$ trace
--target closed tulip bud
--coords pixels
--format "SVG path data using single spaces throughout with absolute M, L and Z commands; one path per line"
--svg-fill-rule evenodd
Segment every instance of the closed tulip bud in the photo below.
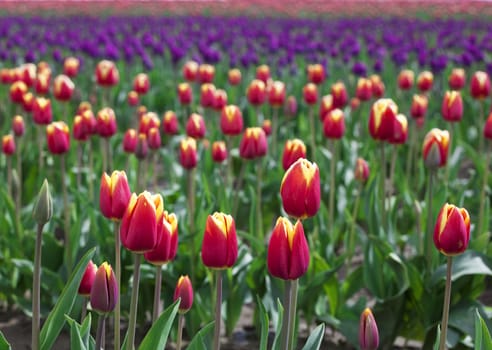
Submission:
M 176 215 L 173 213 L 170 214 L 165 210 L 159 219 L 158 217 L 157 228 L 158 241 L 154 249 L 144 254 L 145 259 L 150 263 L 157 266 L 161 266 L 173 260 L 176 255 L 178 243 L 178 221 Z
M 38 225 L 43 225 L 47 223 L 51 219 L 53 212 L 53 208 L 52 199 L 49 187 L 49 182 L 45 179 L 39 192 L 37 198 L 36 202 L 33 209 L 33 218 Z
M 10 73 L 10 69 L 5 68 L 1 68 L 0 71 L 0 83 L 5 84 L 3 85 L 8 85 L 12 83 L 11 75 Z
M 2 151 L 5 155 L 10 156 L 14 154 L 16 150 L 16 146 L 14 137 L 10 134 L 6 135 L 5 134 L 2 138 Z
M 403 144 L 406 142 L 408 135 L 408 122 L 406 116 L 402 114 L 398 114 L 396 117 L 396 121 L 394 130 L 393 134 L 388 140 L 389 143 L 394 144 Z
M 307 83 L 303 88 L 303 94 L 304 102 L 309 105 L 313 105 L 317 103 L 318 97 L 318 92 L 317 87 L 316 85 L 312 83 Z
M 470 86 L 470 93 L 473 98 L 478 99 L 482 99 L 487 98 L 490 94 L 491 84 L 490 79 L 487 73 L 482 71 L 478 71 L 473 74 L 471 79 Z
M 177 90 L 178 94 L 178 98 L 181 104 L 183 105 L 187 105 L 191 103 L 192 101 L 192 91 L 191 86 L 187 83 L 180 83 L 178 86 Z
M 336 108 L 342 108 L 346 105 L 348 100 L 348 96 L 346 88 L 343 82 L 338 82 L 334 84 L 333 84 L 331 88 L 331 94 L 333 98 L 333 107 Z
M 492 113 L 490 113 L 485 123 L 485 124 L 483 132 L 485 138 L 491 140 L 492 140 Z
M 214 214 L 208 216 L 204 233 L 201 252 L 202 263 L 207 267 L 215 269 L 224 269 L 232 267 L 237 260 L 238 252 L 238 248 L 235 224 L 234 219 L 229 215 L 223 213 L 215 212 Z
M 180 164 L 186 169 L 191 169 L 196 167 L 198 159 L 197 152 L 197 147 L 195 139 L 190 137 L 181 140 L 179 150 L 179 156 Z
M 69 149 L 70 145 L 70 134 L 69 129 L 67 124 L 61 121 L 57 121 L 59 122 L 54 122 L 47 126 L 46 130 L 48 150 L 53 154 L 62 154 L 66 153 Z
M 220 125 L 222 132 L 226 135 L 232 135 L 230 136 L 238 135 L 242 132 L 243 128 L 243 119 L 241 111 L 236 105 L 228 105 L 223 108 L 221 112 Z
M 322 97 L 320 106 L 319 111 L 319 119 L 323 122 L 326 115 L 334 109 L 335 109 L 333 103 L 333 96 L 330 94 Z
M 371 99 L 372 95 L 372 89 L 373 89 L 371 80 L 363 77 L 360 77 L 358 80 L 356 90 L 356 96 L 359 100 L 363 101 L 367 101 Z
M 49 65 L 46 61 L 39 61 L 37 65 L 37 70 L 38 74 L 42 74 L 44 73 L 51 74 L 51 69 Z
M 91 109 L 81 112 L 80 116 L 82 117 L 87 128 L 87 131 L 91 136 L 96 133 L 97 129 L 97 121 Z
M 20 137 L 24 135 L 25 131 L 25 125 L 23 117 L 20 115 L 16 115 L 13 119 L 12 124 L 12 128 L 13 132 L 16 137 Z
M 433 76 L 432 72 L 428 71 L 423 71 L 418 75 L 417 80 L 417 85 L 418 89 L 422 92 L 426 92 L 430 90 L 431 90 L 433 83 Z
M 424 95 L 413 95 L 413 97 L 410 111 L 410 115 L 415 119 L 424 117 L 427 111 L 428 103 L 428 98 Z
M 179 277 L 174 293 L 173 301 L 180 299 L 180 303 L 178 311 L 181 314 L 183 314 L 190 310 L 193 304 L 193 290 L 191 281 L 189 277 L 187 275 Z
M 147 107 L 143 105 L 141 105 L 136 108 L 137 119 L 140 121 L 144 115 L 148 112 Z
M 24 82 L 23 79 L 23 72 L 21 68 L 20 67 L 16 67 L 9 70 L 11 78 L 10 78 L 12 83 L 14 83 L 18 81 L 20 81 Z
M 215 99 L 216 89 L 214 85 L 209 83 L 206 83 L 201 85 L 201 89 L 200 102 L 201 106 L 205 108 L 212 108 L 214 107 Z
M 146 112 L 140 117 L 138 133 L 148 134 L 151 128 L 159 128 L 160 126 L 160 122 L 159 118 L 157 114 L 153 112 Z
M 258 127 L 252 127 L 246 129 L 241 140 L 239 150 L 241 158 L 252 159 L 264 156 L 267 152 L 268 146 L 266 135 L 263 129 Z
M 25 112 L 32 112 L 34 103 L 34 95 L 30 92 L 28 92 L 23 95 L 23 100 L 22 105 Z
M 138 105 L 139 103 L 139 96 L 137 92 L 133 90 L 129 92 L 128 91 L 127 98 L 128 105 L 134 107 Z
M 139 73 L 134 79 L 133 84 L 133 90 L 139 94 L 139 95 L 143 95 L 145 94 L 149 91 L 150 87 L 150 82 L 147 74 L 143 73 Z
M 124 152 L 129 153 L 135 153 L 137 145 L 138 140 L 138 136 L 136 130 L 134 129 L 128 129 L 125 133 L 123 137 L 123 142 L 122 140 L 123 148 Z
M 337 108 L 328 113 L 324 119 L 323 124 L 323 128 L 324 136 L 329 139 L 339 139 L 343 137 L 345 130 L 344 114 L 342 110 Z
M 220 163 L 227 159 L 228 155 L 228 153 L 225 142 L 221 141 L 216 141 L 212 143 L 212 158 L 215 162 Z
M 22 81 L 16 81 L 11 85 L 10 90 L 10 98 L 13 103 L 20 104 L 23 102 L 23 98 L 24 94 L 28 91 L 28 88 L 26 84 Z
M 272 131 L 272 125 L 271 120 L 267 119 L 266 118 L 263 122 L 261 127 L 265 133 L 265 134 L 267 137 L 271 135 Z
M 446 91 L 443 100 L 441 108 L 441 112 L 444 120 L 451 122 L 456 122 L 461 120 L 463 115 L 463 103 L 460 91 Z
M 265 83 L 261 80 L 257 79 L 254 79 L 249 85 L 247 89 L 247 98 L 250 104 L 254 105 L 255 106 L 259 106 L 263 104 L 265 102 L 267 94 L 266 93 L 266 87 Z
M 273 230 L 269 243 L 267 257 L 267 262 L 269 273 L 273 276 L 285 280 L 294 280 L 303 276 L 308 269 L 310 257 L 309 249 L 301 221 L 299 219 L 294 226 L 287 218 L 279 217 Z
M 429 168 L 434 169 L 445 166 L 447 162 L 449 144 L 450 140 L 450 133 L 446 130 L 442 130 L 435 128 L 428 132 L 424 139 L 422 152 L 425 165 Z
M 32 63 L 25 63 L 27 64 L 23 64 L 20 68 L 20 72 L 21 80 L 29 87 L 33 86 L 35 82 L 36 78 L 36 70 L 37 70 L 36 66 Z
M 289 167 L 282 180 L 280 191 L 283 207 L 286 213 L 291 216 L 296 218 L 303 219 L 314 216 L 320 208 L 320 182 L 319 169 L 316 163 L 312 163 L 301 157 Z
M 157 243 L 157 217 L 162 214 L 163 208 L 162 201 L 158 202 L 156 208 L 156 201 L 149 192 L 145 191 L 137 196 L 134 192 L 131 197 L 122 218 L 120 230 L 121 241 L 124 247 L 133 252 L 138 253 L 144 253 L 154 249 Z
M 36 94 L 41 95 L 46 95 L 49 91 L 49 89 L 51 81 L 51 73 L 42 73 L 38 72 L 38 73 L 35 84 L 35 90 Z
M 306 158 L 306 147 L 303 141 L 299 139 L 294 139 L 292 140 L 287 140 L 285 144 L 282 159 L 282 165 L 285 172 L 295 161 L 301 158 Z
M 414 72 L 410 70 L 402 70 L 398 76 L 398 87 L 402 90 L 409 90 L 413 87 L 414 79 Z
M 384 95 L 385 91 L 385 86 L 381 79 L 379 75 L 371 75 L 370 79 L 372 84 L 372 93 L 374 97 L 379 99 L 380 98 Z
M 92 260 L 90 260 L 82 277 L 81 281 L 79 285 L 78 294 L 86 297 L 90 296 L 91 290 L 93 284 L 95 279 L 96 273 L 98 269 L 96 264 L 94 264 Z
M 284 112 L 287 117 L 294 117 L 297 115 L 297 111 L 298 107 L 296 98 L 292 95 L 287 98 L 284 108 Z
M 466 78 L 464 69 L 460 68 L 453 68 L 448 78 L 448 84 L 450 89 L 453 90 L 460 90 L 464 87 L 466 82 Z
M 42 97 L 39 97 L 34 100 L 32 113 L 34 122 L 39 125 L 46 125 L 52 122 L 52 109 L 50 100 Z
M 454 205 L 446 203 L 442 208 L 439 213 L 433 235 L 434 243 L 437 249 L 443 254 L 447 256 L 452 256 L 461 254 L 467 249 L 470 237 L 470 217 L 466 209 L 457 207 Z
M 90 298 L 90 303 L 93 310 L 103 314 L 112 312 L 116 305 L 119 296 L 118 285 L 113 271 L 110 265 L 105 261 L 98 269 L 95 276 L 94 282 L 91 289 Z
M 75 87 L 74 83 L 72 81 L 68 76 L 64 75 L 58 75 L 54 80 L 54 85 L 53 94 L 55 98 L 56 99 L 60 101 L 69 101 L 71 98 L 73 94 Z
M 227 99 L 228 99 L 226 91 L 222 89 L 219 89 L 215 90 L 214 100 L 214 104 L 213 107 L 215 110 L 220 112 L 227 104 Z
M 157 127 L 154 127 L 149 130 L 147 140 L 148 138 L 148 144 L 150 149 L 154 150 L 158 150 L 161 146 L 161 138 L 159 130 Z
M 192 113 L 189 118 L 186 124 L 186 132 L 187 136 L 192 137 L 196 139 L 201 139 L 205 136 L 206 132 L 206 128 L 204 120 L 202 116 L 196 113 Z
M 67 57 L 64 61 L 63 71 L 65 75 L 72 78 L 77 76 L 78 72 L 79 72 L 80 62 L 78 58 L 72 57 Z
M 91 104 L 87 101 L 82 101 L 77 108 L 77 113 L 75 114 L 81 115 L 86 111 L 92 111 L 92 107 Z
M 147 135 L 142 133 L 139 133 L 137 137 L 135 150 L 134 152 L 137 159 L 141 160 L 146 158 L 148 153 L 148 147 L 149 149 Z
M 124 171 L 113 171 L 110 177 L 107 173 L 103 173 L 101 180 L 100 193 L 100 208 L 102 213 L 107 219 L 118 220 L 122 219 L 130 199 L 131 194 L 126 174 Z
M 108 138 L 112 136 L 116 133 L 117 129 L 116 117 L 113 109 L 107 107 L 100 110 L 97 114 L 97 124 L 96 126 L 97 134 L 104 138 Z
M 166 111 L 163 116 L 163 130 L 164 134 L 169 135 L 176 135 L 178 132 L 179 125 L 178 124 L 178 120 L 175 112 L 173 111 Z
M 209 64 L 201 64 L 198 69 L 198 78 L 199 82 L 203 84 L 206 83 L 211 83 L 214 79 L 215 71 L 215 67 Z
M 359 343 L 361 350 L 376 350 L 379 345 L 379 333 L 377 325 L 373 315 L 370 309 L 366 308 L 362 313 L 360 318 L 359 331 Z
M 190 82 L 194 82 L 197 78 L 198 70 L 198 65 L 199 64 L 194 61 L 189 61 L 184 64 L 182 71 L 183 77 L 186 81 Z
M 228 81 L 230 85 L 235 86 L 240 84 L 241 82 L 242 77 L 241 72 L 238 68 L 232 68 L 234 69 L 230 69 L 228 73 Z
M 270 73 L 270 69 L 268 65 L 263 64 L 263 65 L 258 66 L 256 70 L 256 79 L 263 81 L 266 85 L 267 82 L 270 78 L 271 77 Z
M 384 141 L 388 140 L 394 135 L 394 131 L 396 122 L 396 116 L 398 113 L 398 108 L 394 101 L 390 99 L 378 99 L 373 105 L 370 112 L 369 123 L 369 130 L 371 135 L 375 140 L 379 140 Z
M 85 122 L 83 117 L 79 115 L 76 115 L 74 119 L 72 134 L 74 139 L 81 142 L 87 141 L 91 135 L 90 129 Z
M 351 110 L 355 111 L 356 110 L 359 108 L 361 101 L 356 97 L 354 97 L 350 99 L 350 106 Z
M 104 87 L 111 87 L 117 85 L 119 82 L 119 73 L 117 68 L 113 61 L 106 60 L 102 60 L 97 64 L 95 72 L 96 80 L 97 84 Z
M 280 107 L 284 104 L 286 91 L 284 82 L 279 81 L 274 81 L 269 91 L 269 102 L 271 106 L 276 107 Z
M 360 182 L 364 183 L 368 180 L 370 173 L 369 167 L 367 162 L 362 158 L 357 158 L 354 174 L 355 179 Z
M 319 85 L 323 83 L 326 77 L 326 75 L 324 67 L 320 64 L 311 64 L 307 66 L 307 69 L 308 81 L 317 85 Z

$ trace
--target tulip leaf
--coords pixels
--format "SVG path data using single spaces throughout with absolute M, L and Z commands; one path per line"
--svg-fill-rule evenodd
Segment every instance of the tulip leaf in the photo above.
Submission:
M 260 297 L 257 295 L 256 300 L 257 298 L 257 305 L 259 309 L 259 314 L 261 326 L 260 343 L 260 345 L 259 350 L 267 350 L 267 346 L 269 329 L 269 321 L 268 314 L 262 302 Z
M 162 313 L 162 314 L 149 330 L 143 340 L 138 350 L 147 350 L 164 349 L 171 328 L 174 320 L 179 308 L 179 300 L 177 300 Z
M 280 350 L 281 343 L 280 338 L 281 340 L 282 331 L 283 317 L 284 309 L 279 299 L 277 299 L 278 313 L 278 318 L 276 326 L 276 330 L 274 339 L 271 350 Z
M 492 341 L 490 333 L 486 323 L 479 313 L 478 308 L 475 311 L 475 345 L 474 350 L 487 350 L 492 349 Z
M 473 250 L 469 250 L 458 256 L 453 258 L 452 267 L 452 280 L 453 282 L 464 276 L 471 275 L 492 275 L 492 263 L 489 258 Z M 431 278 L 431 284 L 432 286 L 436 284 L 440 281 L 446 279 L 446 265 L 444 264 L 439 267 L 434 273 Z
M 0 350 L 11 350 L 11 347 L 7 340 L 5 338 L 2 332 L 0 330 Z
M 91 313 L 88 313 L 81 325 L 76 321 L 67 315 L 65 315 L 65 318 L 68 323 L 70 327 L 70 336 L 71 350 L 78 349 L 83 350 L 87 350 L 91 349 L 91 342 L 95 343 L 93 338 L 90 337 L 91 321 Z
M 441 332 L 440 325 L 438 325 L 437 330 L 435 342 L 433 348 L 433 350 L 439 350 L 440 340 Z
M 320 325 L 316 327 L 307 340 L 305 346 L 301 349 L 304 350 L 318 350 L 320 347 L 323 340 L 325 331 L 325 327 L 324 323 L 321 323 Z
M 192 339 L 187 347 L 187 350 L 198 350 L 207 349 L 207 343 L 205 339 L 207 337 L 213 333 L 215 321 L 212 321 L 201 329 Z
M 65 323 L 64 315 L 69 314 L 75 301 L 80 283 L 88 263 L 94 254 L 96 249 L 97 248 L 92 248 L 81 258 L 60 296 L 55 306 L 49 315 L 40 333 L 40 349 L 45 350 L 52 349 L 54 343 Z

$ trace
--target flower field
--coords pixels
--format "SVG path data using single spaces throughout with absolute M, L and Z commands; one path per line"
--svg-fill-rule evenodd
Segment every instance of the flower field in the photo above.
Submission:
M 246 311 L 251 311 L 249 349 L 300 349 L 353 348 L 492 349 L 490 289 L 492 270 L 490 234 L 490 167 L 492 148 L 491 84 L 492 64 L 491 5 L 475 0 L 466 5 L 435 1 L 424 7 L 414 2 L 288 2 L 256 2 L 184 1 L 142 2 L 136 14 L 129 14 L 134 2 L 83 2 L 2 2 L 5 15 L 0 17 L 0 124 L 2 139 L 0 198 L 0 311 L 6 318 L 21 313 L 31 322 L 29 333 L 31 349 L 62 349 L 56 339 L 64 336 L 70 349 L 237 349 Z M 20 347 L 0 328 L 0 350 Z

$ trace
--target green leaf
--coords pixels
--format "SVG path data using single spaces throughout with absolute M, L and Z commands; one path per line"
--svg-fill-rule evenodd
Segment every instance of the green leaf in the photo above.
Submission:
M 492 349 L 492 342 L 490 334 L 487 326 L 484 320 L 479 313 L 478 309 L 476 309 L 475 314 L 475 345 L 474 350 L 488 350 Z
M 47 350 L 52 349 L 53 345 L 61 330 L 65 322 L 64 314 L 69 314 L 75 301 L 80 281 L 89 261 L 95 253 L 96 248 L 91 248 L 81 259 L 77 265 L 66 286 L 62 292 L 56 304 L 46 321 L 41 330 L 40 337 L 40 350 Z
M 278 321 L 277 321 L 275 337 L 272 346 L 271 350 L 280 350 L 280 343 L 281 343 L 280 339 L 282 331 L 283 316 L 284 310 L 284 309 L 279 299 L 277 299 L 278 313 Z
M 201 329 L 193 338 L 189 344 L 187 348 L 187 350 L 202 350 L 207 349 L 207 347 L 206 342 L 204 338 L 208 337 L 213 332 L 214 328 L 215 321 L 212 321 Z
M 179 299 L 170 306 L 165 310 L 159 318 L 153 325 L 147 333 L 140 346 L 138 350 L 147 350 L 164 349 L 171 328 L 175 317 L 178 311 L 179 305 Z
M 453 282 L 466 275 L 492 275 L 491 262 L 487 257 L 473 250 L 469 250 L 458 256 L 453 258 L 452 267 L 452 280 Z M 440 281 L 446 279 L 446 265 L 444 264 L 437 269 L 431 278 L 431 285 L 435 285 Z
M 0 330 L 0 350 L 11 350 L 11 347 L 7 340 L 5 338 L 2 332 Z
M 65 318 L 68 323 L 70 327 L 70 332 L 71 350 L 75 349 L 86 350 L 90 349 L 89 341 L 92 340 L 90 336 L 91 318 L 91 313 L 88 313 L 81 326 L 78 322 L 67 315 L 65 315 Z
M 306 342 L 305 346 L 301 349 L 304 350 L 317 350 L 320 348 L 322 341 L 324 337 L 325 330 L 325 326 L 324 323 L 323 323 L 318 326 L 315 329 L 310 335 Z
M 437 328 L 436 339 L 434 345 L 433 350 L 439 350 L 440 340 L 441 333 L 440 326 L 440 324 Z
M 267 350 L 267 346 L 269 329 L 269 320 L 268 315 L 260 297 L 257 294 L 257 304 L 259 308 L 259 314 L 261 326 L 260 345 L 259 349 L 262 350 Z

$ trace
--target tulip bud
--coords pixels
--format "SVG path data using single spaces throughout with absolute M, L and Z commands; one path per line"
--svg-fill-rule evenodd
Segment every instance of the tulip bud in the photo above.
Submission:
M 179 125 L 178 124 L 178 120 L 175 112 L 171 111 L 166 111 L 163 116 L 163 133 L 167 135 L 176 135 L 178 132 Z
M 96 128 L 99 135 L 104 138 L 108 138 L 114 135 L 117 130 L 116 117 L 113 109 L 107 107 L 100 110 L 97 114 L 97 123 Z
M 268 65 L 263 64 L 263 65 L 258 66 L 256 70 L 256 79 L 257 79 L 265 83 L 265 85 L 270 78 L 270 69 Z
M 446 203 L 442 208 L 439 213 L 433 235 L 434 243 L 437 249 L 443 254 L 447 256 L 452 256 L 461 254 L 467 249 L 470 237 L 470 218 L 467 210 L 463 208 L 459 208 L 454 205 Z
M 448 78 L 448 82 L 450 90 L 460 90 L 465 86 L 466 80 L 465 73 L 464 69 L 460 68 L 453 68 Z
M 200 89 L 201 93 L 200 98 L 200 103 L 202 107 L 207 108 L 211 108 L 214 106 L 216 89 L 214 85 L 209 83 L 204 83 L 206 84 L 202 84 Z
M 92 107 L 90 103 L 87 101 L 81 101 L 77 109 L 77 113 L 75 114 L 81 115 L 86 111 L 92 111 Z
M 356 97 L 354 97 L 350 99 L 350 107 L 352 111 L 354 111 L 358 109 L 360 105 L 361 101 Z
M 380 98 L 384 95 L 385 91 L 385 86 L 381 79 L 379 75 L 372 75 L 370 78 L 372 85 L 372 93 L 374 97 L 379 99 Z
M 186 124 L 186 132 L 187 136 L 192 137 L 196 139 L 201 139 L 205 136 L 206 132 L 206 128 L 204 120 L 202 116 L 196 113 L 192 113 L 189 118 Z
M 398 108 L 394 101 L 390 99 L 378 99 L 373 105 L 370 112 L 369 123 L 369 130 L 372 137 L 376 140 L 386 141 L 393 137 L 396 121 L 396 116 L 398 113 Z
M 266 118 L 263 122 L 261 127 L 267 137 L 271 135 L 272 131 L 272 125 L 271 120 L 267 119 Z
M 411 116 L 416 119 L 425 117 L 425 115 L 427 111 L 428 104 L 428 100 L 426 96 L 424 95 L 413 95 L 413 97 L 410 112 Z
M 451 122 L 456 122 L 461 120 L 463 115 L 463 103 L 460 91 L 446 91 L 443 100 L 441 108 L 441 112 L 444 120 Z
M 64 75 L 58 75 L 54 80 L 54 87 L 53 94 L 55 98 L 56 99 L 60 101 L 69 101 L 71 98 L 73 94 L 75 87 L 74 83 L 72 81 L 68 76 Z
M 345 86 L 344 83 L 339 81 L 331 86 L 331 93 L 333 100 L 333 107 L 336 108 L 343 108 L 347 104 L 348 98 L 347 91 Z
M 36 202 L 33 209 L 33 217 L 37 224 L 41 226 L 49 222 L 53 214 L 53 208 L 52 199 L 49 187 L 48 181 L 45 179 L 39 192 L 37 198 Z
M 294 226 L 287 218 L 279 217 L 273 230 L 269 243 L 267 257 L 267 262 L 269 273 L 273 276 L 285 280 L 294 280 L 299 278 L 305 274 L 308 268 L 310 258 L 309 247 L 306 239 L 301 221 L 299 219 Z
M 102 60 L 97 64 L 95 72 L 97 84 L 98 84 L 104 87 L 111 87 L 118 84 L 119 80 L 119 73 L 117 68 L 113 62 L 108 60 Z
M 269 102 L 271 106 L 275 107 L 279 107 L 283 105 L 285 101 L 285 96 L 286 92 L 285 85 L 283 82 L 279 81 L 275 81 L 272 85 L 270 90 L 269 91 Z
M 92 309 L 100 313 L 108 313 L 113 311 L 117 302 L 119 294 L 117 282 L 113 271 L 110 265 L 105 261 L 98 269 L 95 276 L 94 282 L 91 289 L 90 298 L 90 302 Z
M 366 308 L 362 313 L 360 318 L 359 331 L 359 343 L 361 350 L 376 350 L 379 345 L 379 334 L 377 325 L 373 315 L 370 309 Z
M 485 123 L 483 134 L 486 139 L 492 140 L 492 113 L 490 113 Z
M 26 84 L 22 81 L 16 81 L 11 85 L 10 90 L 10 98 L 13 103 L 20 104 L 23 102 L 23 98 L 24 94 L 28 91 L 28 88 Z
M 265 101 L 267 95 L 266 92 L 266 87 L 265 83 L 261 80 L 257 79 L 254 79 L 249 85 L 247 89 L 247 98 L 250 104 L 255 105 L 253 106 L 258 106 L 262 105 Z
M 238 135 L 242 132 L 243 126 L 243 120 L 241 110 L 235 105 L 228 105 L 223 108 L 221 112 L 220 126 L 222 131 L 225 135 L 232 135 L 230 136 Z
M 343 137 L 345 130 L 344 114 L 343 111 L 337 108 L 328 113 L 324 119 L 323 124 L 323 131 L 326 138 L 331 139 L 339 139 Z
M 178 311 L 181 315 L 185 313 L 191 309 L 193 302 L 193 290 L 191 280 L 187 275 L 181 276 L 178 280 L 173 299 L 175 301 L 180 298 L 180 303 Z
M 78 141 L 83 142 L 88 140 L 91 134 L 90 131 L 90 125 L 88 128 L 88 126 L 85 122 L 83 117 L 79 115 L 76 115 L 74 119 L 73 128 L 72 130 L 73 138 Z
M 203 84 L 206 83 L 210 83 L 214 80 L 215 70 L 214 66 L 213 66 L 209 64 L 201 64 L 198 69 L 198 78 L 199 82 Z
M 32 112 L 34 103 L 34 95 L 30 92 L 28 92 L 23 95 L 23 100 L 22 105 L 25 112 Z
M 330 94 L 322 97 L 322 98 L 319 111 L 319 120 L 323 122 L 326 115 L 334 109 L 335 109 L 333 105 L 333 96 Z
M 371 99 L 372 95 L 372 89 L 373 89 L 371 80 L 363 77 L 360 77 L 358 80 L 356 90 L 356 96 L 359 100 L 363 101 L 367 101 Z
M 157 243 L 157 219 L 159 212 L 163 212 L 163 203 L 159 203 L 157 208 L 153 198 L 149 192 L 145 191 L 136 196 L 135 192 L 130 198 L 130 200 L 122 218 L 120 230 L 121 241 L 124 247 L 133 252 L 138 253 L 144 253 L 154 249 Z
M 227 159 L 228 155 L 228 153 L 225 142 L 221 141 L 216 141 L 212 143 L 212 158 L 215 162 L 220 163 Z
M 143 95 L 147 93 L 149 91 L 150 87 L 150 82 L 148 77 L 147 74 L 143 73 L 139 73 L 134 79 L 133 84 L 133 90 L 139 94 L 139 95 Z
M 297 105 L 297 101 L 295 97 L 295 96 L 292 95 L 287 98 L 284 108 L 284 112 L 287 117 L 295 117 L 297 113 L 298 106 Z
M 36 70 L 37 70 L 36 66 L 32 63 L 25 63 L 27 64 L 23 64 L 20 68 L 20 77 L 23 82 L 29 87 L 33 86 L 36 79 Z
M 246 129 L 241 140 L 239 149 L 240 153 L 240 157 L 247 159 L 252 159 L 264 156 L 267 152 L 268 146 L 266 135 L 263 129 L 258 127 L 253 127 Z
M 227 99 L 228 99 L 226 91 L 222 89 L 217 89 L 215 92 L 214 100 L 214 104 L 213 107 L 215 110 L 220 112 L 227 104 Z
M 38 73 L 35 85 L 35 90 L 36 94 L 42 95 L 46 95 L 49 91 L 50 84 L 51 80 L 51 73 L 44 73 L 38 72 Z
M 161 138 L 159 130 L 157 127 L 154 127 L 150 129 L 148 133 L 148 144 L 150 149 L 154 150 L 158 150 L 161 146 Z
M 212 215 L 209 215 L 207 219 L 202 245 L 201 254 L 203 264 L 207 267 L 215 269 L 223 269 L 232 267 L 237 260 L 238 250 L 235 223 L 233 217 L 223 213 L 216 212 Z
M 398 85 L 401 90 L 409 90 L 412 88 L 414 81 L 414 72 L 410 70 L 402 70 L 398 76 Z
M 487 98 L 490 94 L 491 84 L 490 79 L 487 73 L 482 71 L 478 71 L 473 74 L 471 79 L 470 86 L 470 93 L 473 98 L 478 99 L 483 99 Z
M 194 61 L 189 61 L 184 64 L 182 71 L 183 75 L 183 77 L 186 81 L 191 82 L 195 81 L 197 79 L 198 69 L 198 64 Z
M 161 266 L 173 260 L 176 255 L 178 243 L 178 221 L 176 215 L 173 213 L 170 214 L 165 210 L 159 219 L 158 217 L 157 228 L 158 241 L 154 249 L 144 254 L 145 259 L 150 263 L 157 266 Z
M 116 170 L 111 174 L 111 178 L 105 171 L 103 174 L 101 179 L 100 194 L 100 206 L 102 214 L 108 219 L 117 220 L 121 220 L 129 202 L 131 195 L 130 189 L 128 183 L 127 177 L 125 172 Z
M 63 70 L 65 75 L 72 78 L 77 76 L 77 75 L 79 71 L 80 62 L 78 58 L 72 57 L 67 57 L 64 61 L 64 65 Z
M 196 167 L 198 159 L 197 158 L 197 147 L 195 139 L 190 137 L 181 140 L 180 144 L 179 153 L 179 157 L 180 163 L 184 168 L 189 170 Z
M 191 103 L 192 99 L 192 91 L 191 86 L 187 83 L 180 83 L 177 88 L 178 98 L 181 104 L 183 105 L 187 105 Z
M 422 92 L 426 92 L 430 90 L 432 88 L 433 82 L 433 76 L 432 72 L 428 71 L 423 71 L 418 75 L 417 80 L 417 85 L 418 89 Z
M 137 132 L 133 129 L 128 129 L 125 133 L 122 141 L 123 147 L 124 152 L 129 153 L 135 153 L 135 152 L 137 145 L 138 139 Z
M 10 73 L 10 69 L 5 68 L 1 68 L 0 71 L 0 82 L 5 85 L 8 85 L 12 83 L 11 75 Z
M 86 297 L 90 296 L 91 290 L 93 284 L 95 279 L 96 273 L 98 269 L 96 264 L 94 264 L 92 260 L 90 260 L 83 275 L 79 286 L 78 293 L 78 294 Z
M 16 137 L 20 137 L 24 135 L 25 131 L 25 125 L 23 117 L 21 115 L 17 115 L 13 118 L 12 125 L 12 129 Z
M 296 161 L 300 158 L 306 158 L 306 147 L 303 141 L 299 139 L 293 139 L 291 140 L 287 140 L 284 147 L 283 155 L 282 160 L 282 165 L 285 172 L 295 161 Z
M 428 132 L 424 139 L 422 152 L 425 165 L 429 168 L 434 169 L 445 166 L 447 162 L 449 144 L 450 140 L 450 133 L 446 130 L 442 130 L 435 128 Z
M 157 114 L 153 112 L 145 112 L 145 113 L 141 115 L 140 119 L 138 133 L 142 133 L 147 135 L 152 128 L 159 128 L 160 126 L 160 122 L 159 118 Z
M 9 134 L 8 135 L 4 135 L 2 138 L 2 151 L 5 155 L 9 156 L 14 154 L 16 150 L 16 146 L 15 141 L 13 135 Z
M 392 144 L 403 144 L 406 142 L 408 135 L 408 122 L 406 117 L 402 114 L 398 114 L 396 117 L 396 121 L 393 135 L 388 139 L 388 142 Z
M 312 83 L 307 83 L 303 88 L 303 95 L 305 103 L 309 105 L 313 105 L 317 103 L 318 97 L 318 92 L 317 87 L 316 85 Z
M 239 69 L 235 68 L 231 69 L 230 69 L 228 73 L 228 81 L 230 85 L 235 86 L 240 84 L 241 82 L 242 77 L 241 72 Z
M 69 129 L 67 124 L 61 121 L 57 122 L 54 122 L 47 126 L 46 130 L 48 150 L 53 154 L 61 154 L 65 153 L 69 150 L 70 142 L 70 134 Z
M 137 142 L 135 150 L 135 156 L 140 160 L 145 159 L 148 153 L 148 144 L 147 135 L 142 133 L 139 133 L 137 138 Z
M 32 113 L 34 122 L 39 125 L 45 125 L 51 123 L 52 119 L 52 115 L 51 100 L 41 97 L 39 97 L 34 100 Z
M 323 83 L 325 79 L 326 76 L 324 67 L 320 64 L 311 64 L 307 66 L 307 69 L 308 81 L 317 85 L 319 85 Z
M 359 157 L 356 162 L 356 168 L 355 166 L 354 176 L 356 180 L 362 183 L 364 183 L 368 180 L 370 173 L 368 164 L 364 159 Z
M 131 91 L 129 91 L 127 95 L 127 99 L 128 105 L 134 107 L 138 105 L 139 103 L 139 96 L 137 92 L 133 90 Z
M 283 207 L 287 214 L 295 218 L 304 219 L 315 215 L 320 207 L 320 179 L 318 166 L 301 157 L 289 167 L 282 180 L 280 191 Z

